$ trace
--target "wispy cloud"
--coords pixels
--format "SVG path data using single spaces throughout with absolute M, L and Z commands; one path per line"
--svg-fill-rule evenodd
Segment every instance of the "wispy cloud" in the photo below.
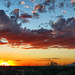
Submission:
M 40 58 L 43 59 L 62 59 L 60 58 Z

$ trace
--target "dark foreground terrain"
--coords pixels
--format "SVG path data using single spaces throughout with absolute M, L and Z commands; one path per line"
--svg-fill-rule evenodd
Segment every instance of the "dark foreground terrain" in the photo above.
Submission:
M 8 66 L 10 67 L 4 66 L 0 66 L 0 75 L 75 75 L 75 66 Z

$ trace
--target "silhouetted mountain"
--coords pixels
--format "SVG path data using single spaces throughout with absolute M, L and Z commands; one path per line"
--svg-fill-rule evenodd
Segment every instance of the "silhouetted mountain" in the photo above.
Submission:
M 75 66 L 75 62 L 71 63 L 73 64 L 68 64 L 68 66 Z

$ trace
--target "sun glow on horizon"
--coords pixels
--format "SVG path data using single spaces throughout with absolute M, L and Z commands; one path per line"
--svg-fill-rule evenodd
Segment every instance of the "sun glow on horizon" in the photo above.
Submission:
M 14 66 L 14 64 L 15 66 L 14 61 L 5 61 L 1 60 L 0 62 L 0 66 Z
M 4 62 L 0 64 L 2 65 L 0 66 L 12 66 L 8 63 Z

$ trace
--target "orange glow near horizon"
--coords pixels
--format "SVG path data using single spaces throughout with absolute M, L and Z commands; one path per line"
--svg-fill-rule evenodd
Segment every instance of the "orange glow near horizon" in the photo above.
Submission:
M 4 62 L 0 64 L 2 65 L 0 66 L 9 66 L 11 65 L 5 62 Z
M 55 49 L 47 50 L 49 49 L 45 50 L 40 49 L 38 50 L 39 49 L 34 50 L 36 49 L 31 50 L 33 49 L 28 50 L 19 48 L 13 48 L 7 45 L 5 46 L 0 46 L 0 51 L 1 49 L 0 56 L 0 65 L 1 67 L 3 63 L 3 65 L 7 65 L 7 64 L 11 66 L 44 66 L 49 64 L 47 63 L 50 63 L 52 61 L 57 62 L 57 64 L 62 65 L 66 64 L 70 64 L 74 62 L 75 62 L 75 50 L 61 49 Z M 52 59 L 49 59 L 50 58 Z M 58 59 L 55 59 L 56 58 Z
M 52 61 L 55 62 L 59 65 L 65 65 L 70 64 L 74 62 L 74 59 L 70 59 L 72 58 L 68 59 L 63 58 L 61 59 L 52 59 L 49 61 L 46 60 L 48 59 L 25 59 L 22 61 L 2 61 L 1 59 L 0 64 L 0 66 L 45 66 L 50 65 L 48 64 Z
M 14 61 L 8 60 L 10 61 L 6 61 L 0 60 L 0 66 L 15 66 Z

